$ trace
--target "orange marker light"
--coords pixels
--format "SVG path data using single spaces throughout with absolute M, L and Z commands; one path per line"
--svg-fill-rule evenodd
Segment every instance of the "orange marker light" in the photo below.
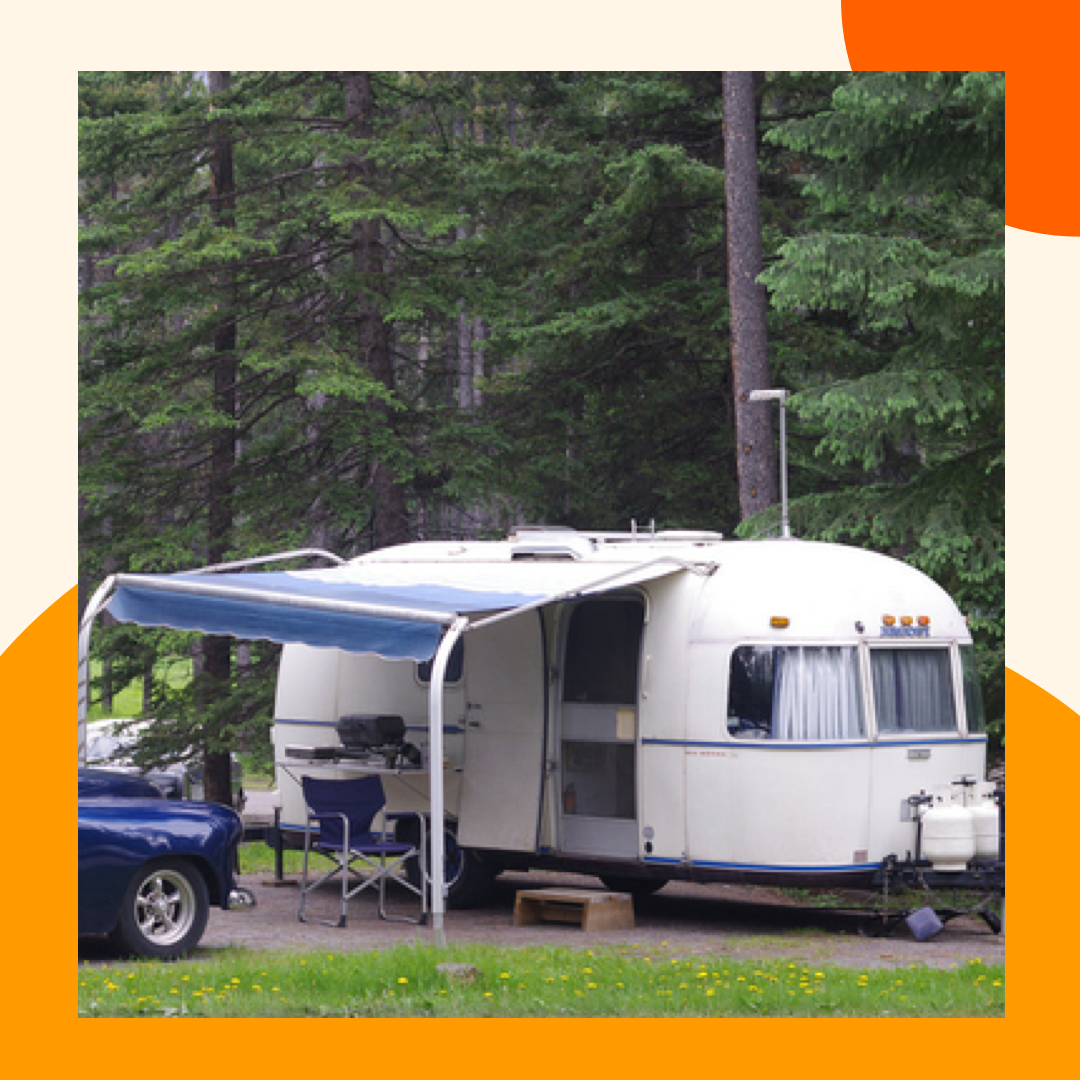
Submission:
M 911 616 L 901 616 L 901 624 L 904 626 L 909 626 L 913 625 L 913 620 Z
M 789 617 L 773 616 L 770 621 L 771 626 L 774 628 L 787 628 L 790 623 Z
M 924 627 L 929 626 L 931 621 L 929 616 L 922 615 L 918 617 L 918 625 Z
M 883 615 L 882 620 L 883 624 L 887 626 L 891 626 L 895 625 L 896 621 L 895 617 L 891 615 Z

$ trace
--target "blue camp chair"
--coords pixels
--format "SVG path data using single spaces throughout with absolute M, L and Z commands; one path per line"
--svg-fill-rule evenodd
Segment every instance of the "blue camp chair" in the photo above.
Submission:
M 424 819 L 420 814 L 389 814 L 384 811 L 385 793 L 378 775 L 366 775 L 355 779 L 333 780 L 303 776 L 302 784 L 308 817 L 303 862 L 299 921 L 339 927 L 347 925 L 347 901 L 369 887 L 377 888 L 379 914 L 382 919 L 424 924 L 427 914 Z M 340 918 L 335 922 L 307 917 L 306 902 L 309 893 L 340 872 L 342 881 Z M 385 902 L 386 884 L 392 881 L 420 897 L 421 911 L 418 918 L 387 915 Z M 418 844 L 387 839 L 386 830 L 388 822 L 401 817 L 416 817 L 420 824 Z M 315 880 L 309 879 L 309 858 L 312 850 L 334 861 L 333 868 Z M 413 857 L 420 862 L 415 884 L 398 871 Z M 357 863 L 369 873 L 350 889 L 350 869 Z M 373 829 L 377 815 L 382 818 L 381 828 Z

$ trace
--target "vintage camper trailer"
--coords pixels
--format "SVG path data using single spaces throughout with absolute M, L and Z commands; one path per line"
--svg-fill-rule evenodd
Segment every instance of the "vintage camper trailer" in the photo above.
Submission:
M 671 878 L 801 884 L 869 883 L 887 859 L 909 860 L 920 842 L 920 818 L 934 802 L 962 805 L 964 791 L 985 800 L 986 736 L 971 638 L 964 617 L 941 587 L 903 562 L 859 549 L 797 540 L 729 541 L 711 533 L 612 534 L 530 529 L 501 542 L 418 543 L 377 551 L 348 563 L 348 571 L 387 590 L 415 588 L 473 590 L 487 597 L 437 630 L 444 645 L 434 672 L 430 659 L 384 659 L 391 649 L 362 652 L 293 643 L 283 649 L 274 725 L 281 829 L 298 834 L 306 825 L 298 779 L 307 772 L 347 776 L 352 763 L 340 756 L 342 717 L 399 717 L 413 755 L 387 759 L 384 782 L 392 809 L 445 812 L 448 903 L 473 903 L 500 868 L 561 867 L 587 872 L 620 889 L 651 891 Z M 974 849 L 951 864 L 962 868 L 978 857 Z

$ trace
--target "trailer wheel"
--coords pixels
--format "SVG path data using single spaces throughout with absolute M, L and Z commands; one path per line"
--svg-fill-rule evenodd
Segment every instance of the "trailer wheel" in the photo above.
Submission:
M 667 879 L 636 877 L 601 876 L 600 880 L 609 891 L 628 893 L 635 897 L 645 897 L 650 896 L 662 889 L 667 883 Z
M 444 831 L 444 854 L 445 880 L 448 887 L 447 906 L 452 909 L 464 909 L 479 906 L 489 898 L 499 868 L 484 861 L 471 849 L 462 848 L 457 842 L 455 827 L 449 822 Z M 414 844 L 418 842 L 418 827 L 415 821 L 406 818 L 398 823 L 395 833 L 397 839 Z M 411 884 L 418 887 L 420 878 L 419 867 L 415 858 L 406 863 L 406 873 Z M 430 864 L 430 832 L 429 828 L 426 860 Z

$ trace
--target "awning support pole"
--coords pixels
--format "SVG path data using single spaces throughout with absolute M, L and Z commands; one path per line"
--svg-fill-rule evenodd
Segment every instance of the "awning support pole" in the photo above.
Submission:
M 78 708 L 79 741 L 78 750 L 78 762 L 80 767 L 85 764 L 86 756 L 87 723 L 90 688 L 89 657 L 90 636 L 93 623 L 97 615 L 104 606 L 115 585 L 115 576 L 109 576 L 97 590 L 86 607 L 79 631 L 79 685 Z
M 445 948 L 444 916 L 446 895 L 444 830 L 445 826 L 444 774 L 444 688 L 446 668 L 452 651 L 468 624 L 468 618 L 459 615 L 451 625 L 441 641 L 434 658 L 429 691 L 429 775 L 431 816 L 430 833 L 431 838 L 429 871 L 431 883 L 431 897 L 430 908 L 436 948 Z

